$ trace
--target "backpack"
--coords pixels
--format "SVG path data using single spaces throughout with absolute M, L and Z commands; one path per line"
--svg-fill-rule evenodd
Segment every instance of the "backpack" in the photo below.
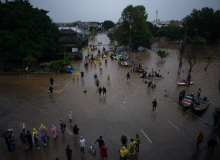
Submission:
M 63 121 L 63 128 L 66 128 L 66 125 Z
M 141 144 L 141 142 L 140 138 L 137 138 L 136 140 L 138 144 Z

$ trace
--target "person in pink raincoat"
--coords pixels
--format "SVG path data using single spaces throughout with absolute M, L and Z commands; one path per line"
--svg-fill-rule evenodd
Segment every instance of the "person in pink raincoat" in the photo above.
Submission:
M 55 125 L 52 125 L 50 130 L 53 134 L 54 141 L 55 140 L 57 139 L 55 138 L 59 138 L 58 137 L 56 133 L 56 129 Z

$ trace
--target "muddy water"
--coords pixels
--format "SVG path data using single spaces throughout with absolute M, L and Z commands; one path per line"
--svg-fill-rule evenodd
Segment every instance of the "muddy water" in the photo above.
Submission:
M 85 75 L 82 80 L 79 73 L 79 79 L 72 80 L 71 74 L 42 74 L 0 75 L 0 130 L 6 129 L 11 124 L 16 131 L 16 138 L 19 139 L 20 122 L 26 122 L 27 128 L 38 127 L 43 122 L 48 128 L 53 124 L 57 125 L 60 118 L 68 122 L 67 112 L 70 107 L 74 107 L 74 123 L 77 123 L 87 140 L 91 143 L 97 138 L 97 133 L 105 135 L 108 143 L 118 149 L 121 147 L 118 140 L 120 135 L 125 133 L 130 137 L 134 136 L 141 127 L 144 130 L 156 146 L 154 150 L 168 145 L 172 145 L 176 148 L 173 137 L 180 137 L 174 140 L 190 150 L 185 154 L 185 148 L 183 155 L 189 156 L 194 148 L 194 135 L 195 127 L 205 131 L 206 136 L 211 129 L 190 115 L 185 111 L 178 108 L 174 103 L 178 103 L 178 95 L 181 90 L 185 89 L 187 93 L 197 92 L 198 88 L 202 89 L 201 97 L 206 96 L 210 98 L 211 102 L 209 108 L 205 112 L 197 115 L 212 125 L 213 121 L 212 116 L 213 107 L 218 107 L 220 103 L 218 87 L 218 81 L 220 78 L 220 64 L 218 60 L 211 64 L 206 72 L 202 71 L 206 64 L 200 62 L 193 67 L 192 78 L 196 85 L 182 87 L 178 87 L 177 82 L 182 79 L 186 79 L 189 66 L 185 60 L 183 60 L 183 67 L 180 74 L 177 73 L 179 60 L 178 62 L 179 51 L 169 49 L 169 54 L 166 59 L 162 61 L 154 51 L 148 49 L 146 52 L 130 53 L 136 64 L 142 63 L 145 69 L 149 72 L 152 68 L 164 76 L 164 80 L 155 80 L 156 88 L 147 90 L 146 79 L 140 79 L 140 73 L 132 72 L 130 81 L 126 81 L 126 75 L 129 69 L 118 65 L 118 61 L 107 58 L 107 64 L 104 64 L 104 58 L 101 58 L 103 65 L 103 70 L 99 71 L 99 65 L 95 66 L 90 64 L 86 68 L 84 65 L 84 60 L 77 61 L 73 61 L 74 73 L 85 71 Z M 62 149 L 66 147 L 66 141 L 72 142 L 72 137 L 66 133 L 66 140 L 63 138 L 58 139 L 58 145 L 51 142 L 50 147 L 44 148 L 50 159 L 55 159 L 57 154 L 65 156 Z M 95 85 L 94 74 L 97 74 L 100 81 L 100 85 L 107 87 L 107 97 L 99 97 Z M 100 49 L 104 47 L 108 50 L 113 45 L 109 40 L 105 34 L 99 34 L 94 44 L 101 41 Z M 184 137 L 171 129 L 166 120 L 167 119 L 175 123 L 180 130 L 184 132 L 187 138 L 180 141 Z M 153 114 L 151 108 L 151 103 L 154 98 L 158 99 L 159 107 L 159 111 Z M 50 76 L 54 78 L 54 94 L 48 94 L 49 80 Z M 109 156 L 115 157 L 109 159 L 116 159 L 118 153 L 109 146 L 111 153 Z M 20 156 L 24 159 L 23 151 L 20 146 L 19 154 L 10 159 L 16 159 Z M 164 88 L 168 89 L 169 95 L 168 100 L 163 97 Z M 56 155 L 48 149 L 54 146 L 56 148 L 60 147 Z M 86 46 L 83 50 L 84 57 L 88 52 Z M 141 145 L 148 146 L 147 141 L 143 140 Z M 173 133 L 166 136 L 159 136 L 163 133 Z M 140 56 L 140 62 L 135 58 L 138 53 Z M 107 74 L 110 74 L 112 80 L 107 80 Z M 87 94 L 82 93 L 85 88 L 88 90 Z M 67 127 L 71 131 L 72 125 Z M 92 53 L 97 55 L 97 50 Z M 140 157 L 145 155 L 141 152 Z M 40 153 L 40 157 L 45 156 Z M 19 147 L 21 143 L 17 142 Z M 3 150 L 0 149 L 0 155 Z M 78 152 L 77 148 L 74 152 Z M 153 155 L 158 155 L 158 152 Z
M 187 77 L 189 66 L 188 62 L 183 57 L 183 63 L 180 75 L 178 73 L 179 59 L 179 51 L 180 45 L 176 44 L 169 45 L 164 48 L 163 49 L 164 45 L 155 44 L 153 45 L 165 50 L 169 53 L 165 59 L 161 60 L 161 59 L 154 50 L 148 50 L 145 52 L 130 52 L 131 58 L 134 58 L 136 64 L 143 64 L 145 69 L 148 73 L 152 69 L 153 69 L 160 73 L 164 78 L 163 80 L 156 80 L 152 81 L 157 85 L 155 92 L 158 92 L 163 95 L 165 87 L 169 93 L 169 99 L 178 104 L 178 95 L 181 90 L 185 89 L 187 93 L 193 93 L 197 95 L 198 90 L 200 87 L 202 91 L 200 97 L 207 96 L 210 100 L 210 104 L 209 108 L 205 111 L 201 113 L 192 113 L 206 121 L 211 124 L 213 124 L 212 112 L 215 107 L 219 107 L 220 101 L 220 96 L 218 88 L 220 76 L 220 63 L 219 59 L 217 59 L 211 63 L 206 72 L 205 73 L 204 69 L 206 65 L 204 61 L 198 62 L 194 67 L 192 73 L 192 80 L 196 84 L 189 86 L 179 86 L 178 88 L 177 82 L 183 79 L 187 79 Z M 118 65 L 116 60 L 112 60 L 108 57 L 108 66 L 104 66 L 103 71 L 100 75 L 102 79 L 103 75 L 111 74 L 111 78 L 115 80 L 115 83 L 120 84 L 120 79 L 124 78 L 129 69 Z M 139 78 L 140 73 L 131 73 L 131 77 L 135 79 L 135 88 L 132 88 L 136 94 L 144 94 L 141 89 L 147 89 L 141 87 L 145 80 Z M 101 50 L 104 46 L 107 50 L 114 44 L 107 39 L 105 34 L 99 34 L 97 37 L 97 41 L 101 41 L 103 43 L 99 47 Z M 99 74 L 99 65 L 95 70 L 91 70 L 90 65 L 85 71 L 96 73 L 97 71 Z M 76 68 L 82 70 L 84 66 L 81 64 L 80 69 L 77 63 Z M 140 55 L 140 61 L 137 60 L 136 55 Z M 83 52 L 85 56 L 87 53 L 86 48 Z M 129 86 L 123 86 L 119 86 L 124 89 Z M 178 110 L 181 112 L 186 112 L 184 111 Z M 101 61 L 104 63 L 104 60 Z M 96 54 L 96 52 L 93 53 Z

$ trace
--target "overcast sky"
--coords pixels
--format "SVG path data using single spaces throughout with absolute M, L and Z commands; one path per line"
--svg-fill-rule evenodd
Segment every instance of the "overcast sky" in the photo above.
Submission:
M 110 20 L 116 23 L 120 17 L 122 10 L 132 3 L 133 6 L 140 5 L 144 5 L 148 14 L 148 21 L 152 21 L 156 19 L 156 11 L 158 11 L 158 17 L 161 21 L 178 20 L 182 20 L 185 16 L 190 14 L 193 8 L 198 9 L 205 7 L 209 7 L 215 10 L 220 10 L 220 0 L 29 0 L 30 3 L 35 7 L 49 11 L 48 15 L 52 18 L 54 22 L 72 22 L 80 20 L 83 21 L 95 21 L 102 22 L 106 20 Z

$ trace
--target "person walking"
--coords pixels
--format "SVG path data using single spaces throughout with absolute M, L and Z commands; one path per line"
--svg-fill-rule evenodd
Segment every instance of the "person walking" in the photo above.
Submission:
M 107 146 L 106 148 L 105 143 L 103 143 L 103 145 L 101 147 L 101 152 L 103 159 L 103 160 L 108 157 L 107 150 Z
M 211 147 L 211 155 L 213 155 L 214 149 L 217 145 L 217 142 L 215 137 L 212 137 L 208 142 L 208 148 L 210 149 Z
M 101 96 L 103 89 L 102 91 L 101 85 L 98 90 L 100 95 Z
M 50 85 L 48 93 L 52 93 L 53 91 L 53 87 L 51 86 Z
M 76 73 L 77 81 L 79 77 L 78 72 L 77 71 Z
M 60 124 L 60 129 L 62 132 L 63 135 L 66 127 L 66 124 L 64 123 L 62 119 L 61 118 L 60 122 L 59 126 Z
M 141 142 L 138 134 L 137 133 L 135 138 L 136 146 L 135 148 L 136 152 L 139 152 L 139 145 Z
M 204 144 L 204 136 L 203 132 L 198 133 L 196 130 L 196 140 L 195 138 L 196 142 L 197 150 L 199 146 L 199 144 L 203 142 Z
M 66 153 L 68 160 L 71 160 L 72 154 L 72 150 L 71 150 L 69 145 L 67 145 L 67 147 L 65 151 L 66 151 Z
M 130 73 L 128 72 L 126 76 L 127 76 L 127 80 L 130 80 Z
M 27 141 L 29 145 L 29 148 L 32 148 L 33 147 L 33 143 L 31 134 L 30 134 L 29 130 L 28 130 L 25 137 L 26 137 Z
M 11 152 L 12 151 L 11 142 L 12 135 L 11 135 L 7 137 L 5 137 L 5 141 L 9 152 Z
M 100 83 L 101 82 L 97 79 L 95 83 L 98 89 Z
M 103 85 L 103 96 L 106 95 L 106 91 L 107 91 L 105 87 Z
M 20 138 L 23 144 L 23 149 L 27 149 L 28 147 L 28 145 L 26 143 L 26 138 L 24 133 L 22 133 L 24 132 L 20 133 Z
M 44 124 L 41 124 L 40 129 L 39 127 L 39 131 L 41 131 L 43 129 L 46 136 L 49 141 L 50 137 L 48 135 L 48 130 Z
M 53 79 L 54 78 L 50 78 L 50 82 L 52 86 L 54 81 Z
M 198 100 L 200 98 L 201 90 L 199 87 L 197 98 L 198 96 Z
M 34 135 L 34 134 L 38 135 L 38 132 L 34 127 L 33 130 L 32 134 Z
M 124 145 L 127 149 L 127 145 L 128 141 L 126 136 L 124 135 L 123 134 L 120 140 L 120 141 L 122 144 L 123 147 Z
M 79 72 L 81 73 L 81 78 L 85 77 L 84 76 L 84 72 L 83 71 Z
M 74 125 L 73 129 L 74 137 L 72 138 L 77 139 L 77 135 L 79 134 L 79 130 L 81 130 L 76 126 L 78 125 Z
M 82 135 L 80 138 L 80 145 L 81 155 L 85 153 L 84 149 L 86 144 L 86 142 L 84 138 L 83 137 Z
M 40 134 L 44 145 L 47 145 L 46 139 L 46 135 L 43 129 L 42 128 Z
M 129 149 L 130 159 L 134 159 L 133 158 L 136 153 L 135 147 L 135 143 L 133 139 L 130 139 L 131 143 L 130 142 Z
M 56 129 L 55 125 L 52 125 L 50 130 L 53 134 L 54 141 L 55 140 L 57 139 L 55 138 L 58 138 L 56 131 Z
M 95 144 L 98 142 L 100 150 L 101 153 L 101 146 L 103 146 L 104 142 L 102 139 L 102 136 L 100 136 L 100 138 L 95 141 Z
M 25 123 L 21 123 L 20 127 L 22 128 L 22 133 L 26 134 L 25 133 L 25 129 L 26 127 Z
M 70 123 L 72 122 L 72 110 L 73 109 L 69 108 L 69 112 L 68 112 Z
M 157 102 L 155 98 L 154 101 L 152 103 L 153 107 L 153 111 L 156 110 L 157 104 Z
M 13 136 L 10 136 L 10 140 L 9 140 L 11 145 L 12 151 L 15 151 L 16 149 L 16 145 L 15 140 Z
M 72 73 L 72 79 L 76 78 L 75 77 L 75 75 L 73 71 Z
M 150 87 L 152 83 L 152 82 L 151 80 L 148 84 L 148 88 L 150 88 Z
M 129 152 L 126 148 L 124 145 L 120 151 L 120 154 L 122 159 L 126 159 Z
M 33 142 L 38 150 L 40 149 L 39 142 L 37 134 L 34 134 L 33 137 Z

